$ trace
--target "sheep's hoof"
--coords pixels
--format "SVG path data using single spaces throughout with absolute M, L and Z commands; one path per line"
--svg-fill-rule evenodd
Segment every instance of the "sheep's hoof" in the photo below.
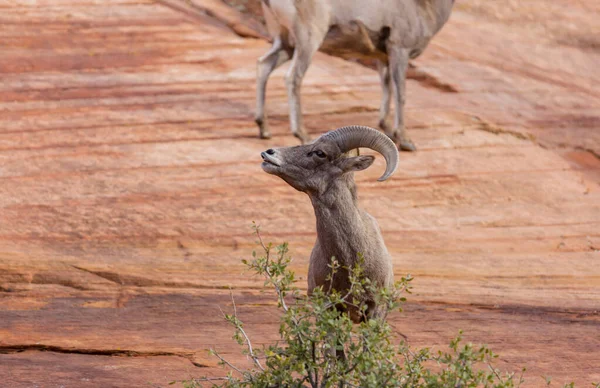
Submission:
M 310 136 L 307 134 L 303 132 L 296 132 L 292 134 L 300 140 L 302 144 L 305 144 L 309 142 L 310 140 Z
M 405 140 L 401 140 L 398 142 L 398 146 L 399 150 L 403 151 L 414 152 L 417 150 L 416 147 L 412 141 L 407 139 L 403 139 Z
M 398 131 L 390 135 L 386 133 L 398 147 L 399 150 L 402 151 L 414 152 L 417 150 L 415 145 L 414 144 L 411 139 L 406 138 L 402 135 L 400 131 Z
M 271 134 L 269 130 L 268 126 L 265 119 L 260 118 L 255 118 L 255 123 L 258 125 L 259 129 L 259 137 L 262 139 L 269 139 L 271 138 Z
M 389 137 L 393 139 L 393 135 L 391 126 L 388 123 L 385 119 L 381 119 L 383 120 L 380 120 L 378 125 L 381 130 Z

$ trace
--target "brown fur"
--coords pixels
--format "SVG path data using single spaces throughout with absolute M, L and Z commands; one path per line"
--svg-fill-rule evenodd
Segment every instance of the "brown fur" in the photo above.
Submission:
M 374 161 L 374 156 L 353 156 L 340 150 L 337 144 L 322 137 L 311 144 L 267 150 L 261 154 L 264 161 L 262 167 L 265 172 L 278 176 L 294 188 L 308 195 L 314 208 L 316 220 L 317 238 L 311 254 L 308 275 L 308 290 L 310 294 L 316 287 L 321 287 L 325 290 L 332 288 L 342 293 L 348 292 L 350 286 L 348 269 L 357 263 L 359 253 L 363 255 L 365 262 L 363 263 L 364 275 L 377 287 L 390 287 L 393 283 L 393 271 L 391 258 L 387 250 L 377 222 L 371 215 L 359 208 L 356 188 L 353 173 L 368 168 Z M 382 317 L 384 312 L 376 305 L 373 295 L 364 295 L 364 301 L 368 307 L 366 317 L 352 306 L 348 308 L 351 319 L 355 322 L 374 317 Z M 330 264 L 333 256 L 342 267 L 329 282 L 328 278 L 331 273 Z M 380 133 L 373 131 L 377 135 L 383 137 Z

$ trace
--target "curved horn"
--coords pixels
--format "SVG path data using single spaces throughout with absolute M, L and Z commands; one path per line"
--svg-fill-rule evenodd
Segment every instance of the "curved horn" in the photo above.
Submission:
M 377 181 L 383 181 L 389 178 L 396 170 L 398 165 L 399 157 L 398 151 L 394 142 L 382 133 L 372 128 L 364 126 L 347 126 L 329 132 L 322 135 L 321 139 L 332 141 L 337 144 L 342 153 L 353 149 L 361 147 L 369 148 L 378 152 L 383 155 L 386 161 L 386 169 L 384 173 Z

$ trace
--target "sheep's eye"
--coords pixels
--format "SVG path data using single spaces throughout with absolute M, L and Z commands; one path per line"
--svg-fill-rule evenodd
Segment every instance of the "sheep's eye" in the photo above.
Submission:
M 313 154 L 318 156 L 320 158 L 325 158 L 326 156 L 326 155 L 323 151 L 319 150 L 315 150 L 317 151 L 309 151 L 311 152 L 307 153 L 307 157 L 312 157 L 313 155 Z

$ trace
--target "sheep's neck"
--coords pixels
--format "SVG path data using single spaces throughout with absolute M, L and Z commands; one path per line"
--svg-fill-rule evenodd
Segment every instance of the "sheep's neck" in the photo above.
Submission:
M 359 209 L 354 181 L 352 177 L 333 181 L 324 193 L 310 195 L 311 200 L 315 211 L 317 232 L 319 242 L 324 254 L 330 257 L 334 255 L 341 265 L 352 265 L 357 257 L 357 253 L 362 251 L 363 245 L 362 237 L 364 233 L 363 211 Z

